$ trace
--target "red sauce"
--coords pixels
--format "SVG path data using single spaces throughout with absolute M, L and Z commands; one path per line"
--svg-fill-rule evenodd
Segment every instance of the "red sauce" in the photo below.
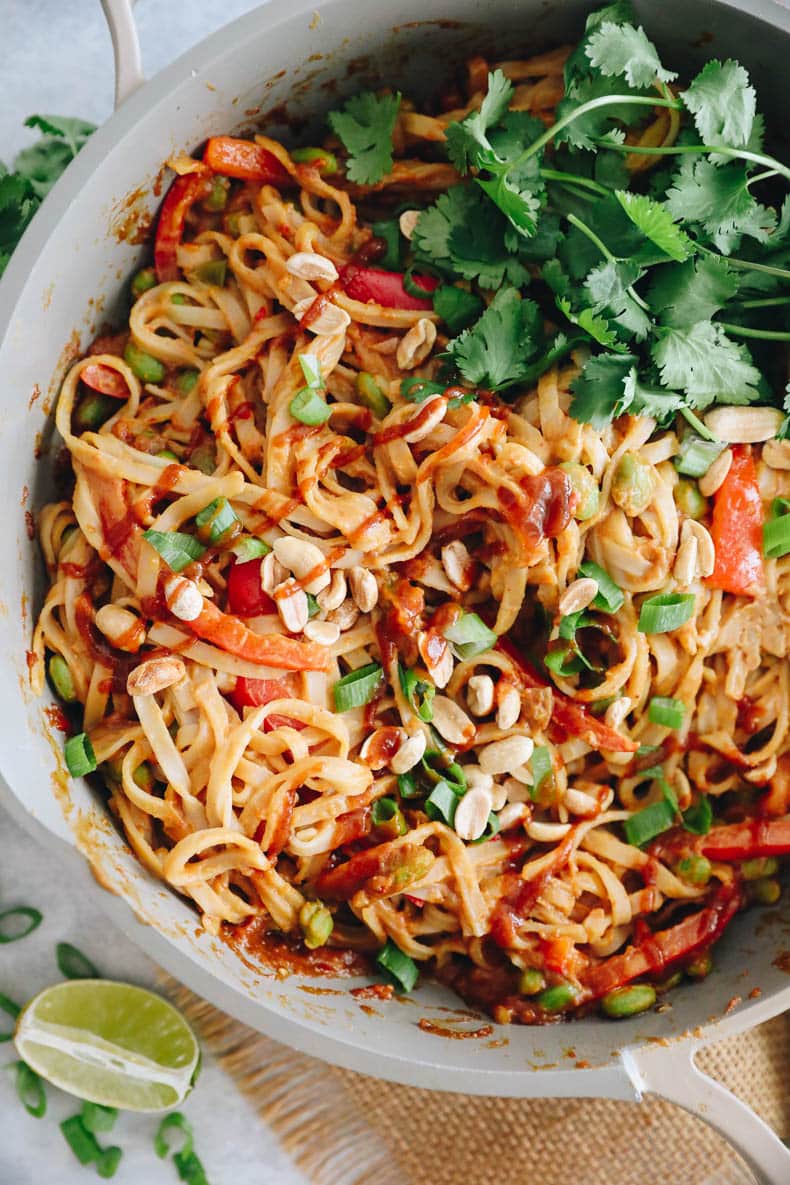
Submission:
M 163 470 L 154 488 L 153 493 L 152 501 L 157 501 L 169 494 L 176 486 L 183 475 L 188 472 L 187 468 L 177 463 L 172 463 Z
M 72 731 L 71 726 L 62 709 L 57 705 L 49 705 L 44 708 L 44 713 L 50 725 L 57 730 L 62 732 L 68 734 Z
M 353 530 L 347 533 L 347 537 L 349 544 L 353 547 L 357 546 L 371 528 L 379 522 L 385 522 L 389 516 L 389 509 L 386 505 L 385 507 L 378 509 Z
M 283 972 L 317 976 L 348 977 L 364 975 L 371 971 L 366 957 L 350 950 L 323 947 L 313 951 L 307 950 L 300 941 L 292 937 L 266 930 L 271 921 L 263 917 L 257 917 L 235 926 L 223 925 L 223 936 L 232 948 L 253 967 L 265 966 Z
M 758 732 L 765 722 L 765 707 L 748 696 L 744 696 L 738 701 L 737 710 L 737 727 L 750 735 Z
M 302 328 L 307 328 L 314 324 L 329 305 L 333 303 L 332 298 L 335 292 L 342 289 L 337 280 L 327 291 L 318 295 L 313 301 L 299 320 L 299 323 Z
M 370 833 L 372 826 L 371 817 L 371 809 L 368 805 L 356 810 L 340 816 L 335 820 L 334 845 L 338 848 L 347 845 L 365 837 Z
M 244 401 L 239 404 L 235 409 L 231 410 L 228 416 L 228 424 L 232 424 L 235 420 L 246 420 L 254 418 L 254 406 L 252 402 Z
M 354 262 L 360 265 L 364 265 L 377 262 L 385 255 L 387 248 L 387 243 L 383 238 L 376 236 L 372 236 L 367 243 L 363 244 L 354 256 Z
M 422 627 L 422 616 L 425 608 L 424 591 L 401 576 L 393 587 L 383 588 L 380 601 L 381 615 L 376 626 L 377 637 L 383 665 L 386 671 L 400 652 L 406 666 L 413 666 L 418 653 L 416 639 Z
M 421 1018 L 418 1023 L 421 1030 L 430 1034 L 458 1040 L 490 1037 L 494 1030 L 492 1025 L 486 1024 L 472 1030 L 458 1029 L 442 1025 L 426 1018 Z
M 364 760 L 364 764 L 373 770 L 379 770 L 385 767 L 391 759 L 397 753 L 402 741 L 401 730 L 395 727 L 386 726 L 377 730 L 369 740 Z
M 434 413 L 435 407 L 435 398 L 430 398 L 422 407 L 416 416 L 399 424 L 390 426 L 372 437 L 372 442 L 374 446 L 386 444 L 404 437 L 414 431 L 421 429 L 430 419 Z
M 369 985 L 352 989 L 349 994 L 357 1000 L 375 999 L 385 1001 L 392 999 L 394 991 L 392 984 L 376 983 Z
M 551 467 L 536 475 L 523 477 L 520 482 L 521 492 L 517 492 L 508 487 L 500 487 L 498 494 L 500 509 L 504 518 L 513 528 L 527 553 L 531 554 L 545 538 L 556 538 L 567 526 L 571 518 L 573 502 L 573 492 L 568 475 L 561 468 Z

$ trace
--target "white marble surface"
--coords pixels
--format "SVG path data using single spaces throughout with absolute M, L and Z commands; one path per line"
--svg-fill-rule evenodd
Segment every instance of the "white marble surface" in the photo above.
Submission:
M 111 47 L 98 0 L 0 0 L 0 79 L 4 96 L 0 109 L 0 159 L 10 163 L 15 153 L 35 137 L 22 123 L 32 113 L 74 115 L 99 123 L 111 113 L 113 86 Z M 84 950 L 107 976 L 147 984 L 154 983 L 155 965 L 113 928 L 97 908 L 78 899 L 61 869 L 0 809 L 0 902 L 4 905 L 27 903 L 41 909 L 45 921 L 35 934 L 20 943 L 0 947 L 0 991 L 21 1002 L 59 977 L 53 953 L 56 941 L 70 941 Z M 182 1109 L 195 1126 L 197 1147 L 212 1185 L 305 1185 L 304 1180 L 222 1071 L 206 1058 L 198 1085 Z M 29 1117 L 16 1100 L 12 1074 L 0 1072 L 0 1185 L 75 1185 L 98 1179 L 90 1168 L 81 1168 L 65 1143 L 57 1123 L 80 1108 L 78 1101 L 50 1088 L 48 1114 L 42 1121 Z M 150 75 L 225 22 L 256 6 L 248 0 L 141 0 L 137 7 L 146 72 Z M 122 1114 L 110 1139 L 124 1148 L 123 1160 L 114 1180 L 120 1185 L 174 1185 L 178 1177 L 171 1163 L 158 1161 L 152 1146 L 157 1117 Z M 0 1068 L 14 1058 L 13 1046 L 0 1044 Z

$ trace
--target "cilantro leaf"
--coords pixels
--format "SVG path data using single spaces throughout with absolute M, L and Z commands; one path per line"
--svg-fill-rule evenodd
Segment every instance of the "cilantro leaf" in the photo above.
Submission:
M 568 143 L 574 147 L 591 151 L 596 149 L 598 140 L 615 128 L 615 122 L 627 126 L 643 118 L 644 108 L 625 102 L 600 107 L 577 117 L 554 136 L 554 144 Z M 604 76 L 596 75 L 581 80 L 575 83 L 568 95 L 557 105 L 556 114 L 557 121 L 564 118 L 590 100 L 612 95 L 612 84 Z M 628 94 L 628 86 L 619 86 L 618 90 Z M 638 94 L 643 92 L 633 91 Z
M 790 439 L 790 383 L 788 383 L 785 389 L 785 393 L 783 401 L 783 409 L 786 414 L 776 435 L 778 439 Z
M 462 288 L 449 285 L 440 285 L 433 293 L 433 306 L 436 313 L 445 323 L 451 333 L 457 334 L 474 322 L 480 315 L 483 309 L 483 302 L 479 296 Z
M 604 21 L 589 39 L 585 52 L 593 66 L 606 76 L 622 76 L 631 87 L 649 87 L 658 79 L 665 83 L 674 79 L 677 75 L 663 68 L 655 46 L 647 37 L 642 27 L 635 28 L 632 24 Z
M 502 214 L 490 204 L 475 186 L 460 184 L 446 191 L 435 204 L 422 212 L 415 226 L 412 243 L 416 259 L 432 264 L 441 270 L 469 280 L 478 280 L 484 287 L 497 288 L 506 281 L 518 286 L 528 283 L 529 276 L 525 267 L 506 245 L 505 236 L 507 224 Z
M 739 287 L 739 278 L 723 258 L 718 256 L 704 256 L 681 264 L 671 264 L 657 270 L 648 289 L 649 302 L 661 323 L 668 326 L 680 328 L 711 319 L 734 297 Z
M 542 277 L 555 294 L 555 302 L 560 312 L 573 324 L 577 325 L 587 335 L 600 344 L 615 351 L 626 352 L 626 347 L 620 343 L 616 332 L 607 319 L 590 307 L 580 307 L 577 299 L 575 308 L 571 300 L 573 288 L 559 261 L 555 259 L 547 261 L 542 271 Z
M 378 96 L 371 92 L 364 92 L 349 99 L 341 111 L 332 111 L 328 117 L 329 126 L 341 140 L 349 155 L 346 165 L 346 175 L 353 182 L 364 185 L 376 183 L 391 170 L 393 162 L 392 147 L 392 135 L 401 100 L 400 93 Z
M 497 162 L 496 153 L 487 135 L 488 129 L 500 121 L 507 110 L 514 87 L 500 69 L 488 74 L 488 88 L 479 110 L 471 113 L 459 122 L 450 123 L 446 130 L 447 149 L 450 160 L 461 173 L 467 173 L 471 167 L 486 167 Z
M 586 21 L 584 34 L 566 61 L 564 68 L 564 79 L 566 91 L 570 92 L 574 83 L 591 72 L 591 65 L 587 52 L 587 47 L 592 36 L 606 22 L 612 22 L 616 24 L 633 23 L 634 13 L 630 0 L 614 0 L 616 1 L 590 13 Z
M 477 178 L 477 183 L 504 214 L 515 229 L 526 236 L 534 235 L 537 226 L 537 220 L 541 205 L 541 198 L 535 193 L 518 189 L 505 172 L 490 180 Z
M 10 256 L 39 205 L 39 201 L 28 181 L 20 175 L 6 173 L 0 177 L 0 275 L 3 272 Z
M 80 119 L 53 115 L 32 115 L 25 120 L 25 127 L 36 128 L 46 135 L 62 138 L 70 149 L 72 156 L 76 156 L 89 137 L 95 130 L 95 125 Z
M 661 382 L 667 387 L 684 390 L 692 407 L 704 408 L 719 398 L 722 402 L 737 404 L 747 403 L 759 397 L 758 385 L 761 379 L 760 371 L 752 364 L 747 350 L 729 339 L 721 327 L 705 319 L 686 329 L 674 328 L 663 331 L 651 348 L 652 357 L 660 371 Z
M 635 367 L 632 367 L 624 381 L 624 401 L 628 411 L 634 414 L 640 414 L 652 417 L 660 422 L 678 411 L 685 404 L 685 396 L 680 392 L 657 389 L 642 382 Z
M 745 234 L 765 244 L 776 224 L 775 211 L 760 204 L 753 198 L 747 186 L 748 179 L 745 167 L 737 162 L 717 166 L 708 159 L 694 159 L 688 156 L 681 165 L 667 194 L 666 207 L 674 218 L 697 224 L 723 254 L 730 254 L 740 243 Z
M 622 414 L 628 402 L 624 383 L 638 359 L 633 355 L 600 354 L 587 360 L 580 373 L 570 385 L 573 396 L 570 408 L 571 415 L 580 422 L 590 424 L 599 431 L 603 430 L 611 420 Z
M 634 336 L 640 341 L 650 333 L 651 320 L 627 290 L 643 275 L 641 269 L 631 262 L 606 261 L 591 271 L 584 282 L 584 288 L 594 313 L 604 315 L 618 324 L 627 336 Z
M 496 389 L 518 382 L 528 373 L 530 361 L 538 354 L 543 346 L 544 335 L 542 314 L 535 302 L 521 298 L 516 288 L 502 288 L 477 323 L 448 344 L 448 352 L 465 379 L 473 385 Z
M 747 147 L 752 135 L 756 106 L 756 92 L 750 84 L 747 71 L 736 61 L 728 60 L 723 63 L 712 59 L 703 68 L 680 97 L 691 114 L 703 143 L 740 148 Z M 725 159 L 719 153 L 718 160 Z
M 676 261 L 682 262 L 692 253 L 693 245 L 688 236 L 678 227 L 669 210 L 660 203 L 645 195 L 617 190 L 615 196 L 630 219 L 659 249 Z

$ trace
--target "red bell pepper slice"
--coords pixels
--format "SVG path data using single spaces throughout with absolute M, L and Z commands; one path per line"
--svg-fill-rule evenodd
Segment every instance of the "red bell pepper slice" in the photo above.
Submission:
M 244 562 L 235 561 L 229 571 L 227 583 L 228 607 L 229 612 L 241 616 L 253 616 L 276 613 L 276 604 L 263 590 L 261 584 L 261 559 L 257 558 Z
M 340 285 L 350 298 L 365 303 L 374 302 L 384 307 L 414 310 L 431 310 L 433 306 L 429 294 L 424 298 L 416 297 L 407 292 L 403 284 L 404 277 L 402 273 L 394 272 L 351 264 L 347 264 L 340 272 Z M 432 293 L 440 282 L 436 277 L 426 275 L 412 276 L 413 282 L 428 294 Z
M 83 368 L 80 374 L 80 380 L 93 390 L 118 399 L 125 400 L 129 398 L 129 390 L 127 384 L 122 375 L 111 367 L 98 363 L 91 363 Z
M 699 843 L 699 850 L 710 859 L 722 861 L 741 860 L 790 854 L 790 816 L 773 819 L 761 817 L 713 828 Z
M 253 632 L 238 617 L 224 614 L 210 600 L 204 599 L 204 607 L 197 619 L 179 624 L 201 638 L 227 652 L 252 663 L 289 670 L 325 670 L 328 664 L 328 653 L 326 648 L 316 643 L 305 642 L 278 634 L 260 635 Z
M 623 952 L 590 969 L 584 977 L 584 999 L 599 999 L 615 989 L 644 975 L 658 973 L 682 959 L 690 958 L 716 941 L 744 903 L 743 893 L 737 886 L 729 885 L 720 888 L 706 907 L 666 930 L 650 933 Z
M 589 712 L 585 705 L 580 705 L 553 687 L 553 707 L 551 724 L 566 733 L 583 739 L 595 749 L 616 752 L 636 752 L 638 743 L 622 735 Z M 520 652 L 508 637 L 501 636 L 495 646 L 513 660 L 517 667 L 524 685 L 529 688 L 544 688 L 551 685 Z
M 762 547 L 763 509 L 751 448 L 747 445 L 734 445 L 732 449 L 733 458 L 727 476 L 715 495 L 711 532 L 716 554 L 714 571 L 706 583 L 711 587 L 738 595 L 756 596 L 765 589 Z
M 172 184 L 162 205 L 157 226 L 154 247 L 154 261 L 158 282 L 177 281 L 180 277 L 180 270 L 177 263 L 177 250 L 182 241 L 185 222 L 188 211 L 197 202 L 208 196 L 211 186 L 211 176 L 206 170 L 177 177 Z
M 278 185 L 295 184 L 294 180 L 274 154 L 265 148 L 251 141 L 228 136 L 217 136 L 209 139 L 205 149 L 203 159 L 205 164 L 215 173 L 242 180 Z
M 228 697 L 238 710 L 248 706 L 253 707 L 263 706 L 277 699 L 292 698 L 295 693 L 289 676 L 279 679 L 258 679 L 241 676 L 237 678 L 235 687 Z

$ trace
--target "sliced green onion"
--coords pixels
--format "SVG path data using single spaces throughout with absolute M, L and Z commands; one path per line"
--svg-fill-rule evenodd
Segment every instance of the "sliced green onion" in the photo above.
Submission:
M 680 442 L 679 454 L 674 458 L 674 464 L 678 472 L 686 476 L 698 478 L 704 475 L 726 446 L 722 443 L 717 441 L 706 441 L 694 433 L 688 432 Z
M 661 800 L 644 808 L 625 820 L 623 826 L 627 842 L 635 846 L 640 847 L 673 826 L 675 819 L 676 812 L 670 803 L 665 800 Z
M 163 449 L 155 454 L 157 458 L 165 459 L 173 463 L 179 463 L 179 458 L 171 449 Z
M 790 500 L 783 498 L 777 498 L 772 503 L 770 515 L 763 524 L 763 551 L 765 556 L 769 558 L 778 558 L 790 553 Z
M 28 1066 L 25 1062 L 21 1060 L 11 1064 L 15 1069 L 15 1085 L 17 1096 L 26 1110 L 32 1117 L 41 1118 L 45 1115 L 47 1107 L 47 1101 L 44 1083 L 40 1076 Z
M 253 559 L 260 558 L 270 553 L 272 549 L 268 543 L 261 539 L 251 536 L 245 536 L 233 544 L 231 550 L 240 563 L 246 562 Z
M 530 762 L 533 780 L 530 790 L 530 796 L 533 801 L 537 801 L 542 782 L 548 777 L 553 777 L 553 766 L 551 754 L 549 747 L 544 745 L 534 747 Z
M 183 1141 L 180 1151 L 184 1154 L 188 1154 L 193 1150 L 194 1144 L 193 1130 L 190 1123 L 181 1112 L 172 1112 L 162 1119 L 157 1129 L 154 1139 L 154 1149 L 157 1156 L 161 1159 L 165 1158 L 172 1150 L 167 1134 L 172 1130 L 177 1130 L 181 1135 Z
M 681 627 L 693 615 L 695 606 L 695 594 L 668 593 L 654 596 L 643 602 L 640 611 L 637 631 L 647 634 L 655 634 L 671 632 Z
M 492 648 L 497 640 L 497 636 L 482 620 L 476 613 L 466 612 L 443 631 L 443 636 L 451 643 L 458 657 L 462 660 L 466 660 L 479 656 Z
M 220 260 L 209 260 L 200 264 L 195 268 L 194 273 L 195 278 L 204 283 L 219 287 L 224 287 L 227 276 L 227 260 L 223 258 Z
M 399 775 L 397 781 L 399 794 L 402 798 L 407 800 L 421 797 L 423 792 L 417 785 L 416 779 L 412 773 L 409 772 Z
M 477 839 L 470 841 L 474 844 L 480 844 L 494 837 L 500 830 L 500 824 L 498 816 L 494 812 L 490 812 L 488 818 L 484 832 Z
M 0 992 L 0 1010 L 9 1016 L 15 1021 L 21 1011 L 21 1007 L 4 994 Z M 0 1029 L 0 1043 L 11 1040 L 14 1034 L 14 1025 L 9 1029 L 4 1031 Z
M 92 1132 L 86 1128 L 81 1114 L 76 1114 L 67 1119 L 60 1124 L 60 1128 L 73 1153 L 83 1166 L 96 1162 L 101 1154 L 101 1148 Z
M 338 171 L 338 164 L 336 156 L 331 152 L 325 149 L 316 147 L 304 147 L 292 150 L 290 155 L 292 160 L 299 163 L 316 165 L 322 173 L 333 174 Z
M 99 971 L 87 956 L 82 953 L 79 949 L 68 943 L 62 942 L 56 944 L 56 961 L 61 974 L 68 979 L 101 978 Z
M 343 712 L 366 705 L 373 699 L 379 688 L 383 675 L 383 670 L 379 663 L 373 662 L 347 674 L 333 685 L 333 693 L 336 712 Z
M 95 1166 L 98 1176 L 104 1179 L 112 1178 L 115 1174 L 119 1166 L 123 1154 L 121 1148 L 117 1146 L 111 1146 L 101 1149 L 95 1162 Z
M 41 923 L 43 916 L 40 911 L 32 907 L 24 906 L 19 906 L 6 909 L 0 913 L 0 944 L 8 944 L 25 938 L 37 928 Z
M 216 545 L 232 530 L 237 528 L 239 520 L 235 512 L 226 497 L 222 496 L 212 501 L 196 515 L 195 522 L 200 539 L 208 545 Z
M 159 384 L 165 377 L 166 369 L 162 362 L 137 347 L 130 339 L 124 349 L 124 358 L 132 371 L 142 382 L 147 383 Z
M 648 718 L 652 723 L 675 730 L 682 728 L 686 715 L 686 706 L 681 700 L 670 697 L 655 696 L 651 699 L 648 709 Z
M 205 548 L 195 536 L 179 531 L 166 532 L 150 529 L 143 533 L 143 537 L 158 553 L 171 570 L 175 572 L 180 572 L 203 556 Z
M 694 834 L 703 835 L 707 834 L 711 828 L 713 817 L 713 812 L 708 796 L 702 795 L 697 802 L 681 813 L 681 818 L 684 829 Z
M 451 828 L 454 824 L 454 819 L 459 799 L 458 794 L 452 790 L 446 781 L 442 780 L 436 784 L 425 802 L 424 807 L 426 813 L 431 820 L 444 822 Z
M 416 963 L 408 956 L 401 951 L 390 938 L 378 954 L 376 960 L 377 964 L 389 974 L 404 991 L 408 992 L 412 990 L 416 983 L 419 975 L 419 969 Z
M 202 1163 L 194 1152 L 176 1152 L 173 1157 L 173 1162 L 178 1172 L 180 1179 L 188 1185 L 209 1185 Z
M 331 415 L 331 409 L 324 399 L 313 389 L 309 387 L 304 387 L 294 396 L 289 405 L 289 411 L 293 418 L 302 423 L 309 426 L 315 426 L 325 423 Z
M 595 579 L 598 585 L 598 592 L 591 604 L 591 608 L 610 613 L 617 613 L 624 604 L 624 594 L 622 590 L 602 567 L 590 560 L 586 560 L 580 565 L 579 570 L 585 577 Z
M 432 294 L 433 310 L 446 324 L 452 335 L 457 335 L 477 320 L 483 309 L 483 302 L 479 296 L 463 288 L 443 284 L 436 288 Z
M 297 356 L 305 381 L 308 387 L 320 390 L 324 388 L 324 382 L 321 370 L 320 361 L 317 355 L 310 353 L 303 353 Z
M 49 677 L 58 696 L 66 703 L 74 702 L 77 698 L 76 691 L 68 664 L 60 654 L 51 654 L 48 665 L 48 671 Z
M 431 683 L 420 679 L 416 672 L 412 669 L 406 669 L 399 662 L 398 667 L 400 686 L 411 708 L 422 721 L 428 723 L 433 720 L 433 710 L 432 705 L 436 690 L 435 686 Z
M 144 292 L 149 290 L 156 286 L 157 280 L 155 270 L 151 267 L 147 267 L 138 271 L 131 280 L 131 293 L 135 299 L 139 298 Z
M 443 394 L 446 389 L 446 384 L 439 383 L 416 376 L 409 376 L 401 380 L 400 391 L 402 398 L 409 402 L 416 403 L 421 403 L 436 394 Z
M 223 210 L 227 204 L 230 182 L 229 178 L 221 175 L 216 175 L 212 180 L 212 186 L 208 196 L 203 202 L 204 208 L 210 212 L 219 212 Z
M 447 765 L 442 764 L 442 756 L 437 750 L 427 750 L 421 762 L 421 767 L 428 781 L 435 785 L 444 780 L 454 792 L 460 795 L 466 792 L 467 786 L 466 778 L 462 767 L 454 762 Z
M 65 761 L 70 774 L 74 777 L 83 776 L 94 771 L 97 767 L 96 757 L 89 737 L 83 732 L 67 739 L 64 749 Z
M 394 799 L 385 797 L 374 801 L 371 813 L 371 821 L 375 827 L 392 839 L 405 834 L 409 828 L 398 804 Z
M 309 950 L 317 949 L 326 944 L 334 929 L 334 920 L 331 912 L 321 901 L 305 901 L 300 910 L 299 920 L 303 935 L 304 944 Z
M 311 619 L 320 613 L 321 608 L 315 596 L 307 591 L 306 596 L 308 611 L 308 619 Z
M 376 260 L 377 266 L 392 271 L 400 271 L 402 264 L 402 250 L 404 243 L 397 218 L 372 223 L 372 230 L 375 237 L 382 240 L 386 243 L 386 252 Z
M 85 1129 L 93 1134 L 108 1133 L 114 1126 L 118 1116 L 118 1109 L 88 1101 L 85 1101 L 82 1106 L 81 1117 Z
M 367 372 L 358 372 L 356 380 L 356 390 L 361 403 L 370 410 L 379 419 L 383 419 L 391 409 L 391 404 L 389 400 L 384 394 L 373 376 Z
M 183 369 L 175 381 L 175 385 L 180 393 L 187 394 L 193 390 L 198 381 L 201 373 L 195 369 Z

